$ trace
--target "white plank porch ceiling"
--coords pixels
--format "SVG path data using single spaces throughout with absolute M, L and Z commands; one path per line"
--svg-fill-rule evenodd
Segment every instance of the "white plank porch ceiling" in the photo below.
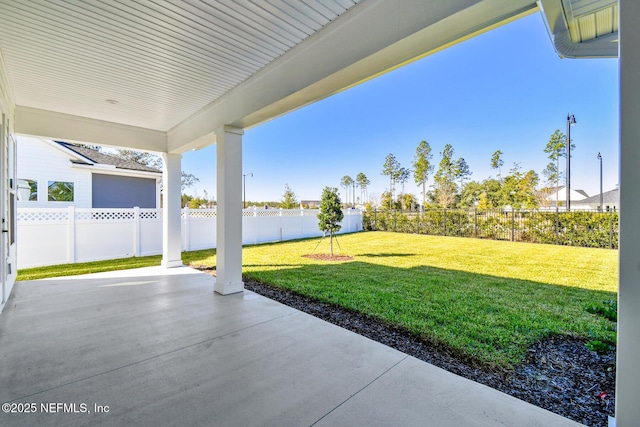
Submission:
M 256 0 L 250 1 L 214 0 L 159 0 L 155 1 L 135 0 L 0 0 L 0 44 L 7 74 L 17 105 L 59 112 L 157 130 L 167 131 L 237 85 L 357 4 L 361 0 Z

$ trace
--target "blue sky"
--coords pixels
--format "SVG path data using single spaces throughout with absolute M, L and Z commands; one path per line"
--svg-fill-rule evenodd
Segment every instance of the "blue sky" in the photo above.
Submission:
M 388 178 L 381 175 L 385 156 L 392 152 L 403 167 L 410 168 L 417 144 L 424 139 L 432 145 L 436 167 L 445 144 L 450 143 L 455 151 L 454 158 L 464 157 L 473 173 L 470 179 L 480 181 L 496 174 L 490 167 L 490 155 L 499 148 L 504 154 L 503 176 L 517 161 L 525 171 L 532 169 L 540 174 L 548 162 L 543 149 L 555 129 L 566 132 L 566 113 L 575 114 L 577 125 L 570 131 L 576 147 L 572 157 L 572 188 L 583 189 L 590 195 L 599 194 L 599 165 L 596 155 L 601 151 L 604 161 L 604 190 L 613 189 L 618 181 L 618 59 L 560 59 L 554 51 L 540 13 L 535 13 L 311 105 L 246 131 L 243 140 L 243 171 L 255 175 L 246 179 L 247 200 L 280 200 L 287 182 L 299 199 L 319 199 L 322 189 L 328 185 L 340 188 L 341 176 L 364 172 L 371 181 L 369 193 L 379 195 L 388 188 Z M 198 177 L 201 182 L 186 192 L 203 196 L 203 189 L 215 197 L 215 145 L 183 155 L 183 170 Z M 420 191 L 411 178 L 405 190 L 418 196 Z

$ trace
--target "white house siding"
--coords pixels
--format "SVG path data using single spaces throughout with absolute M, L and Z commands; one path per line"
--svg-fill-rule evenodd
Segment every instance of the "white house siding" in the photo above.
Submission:
M 560 206 L 566 206 L 566 190 L 563 186 L 558 192 L 553 192 L 547 197 L 547 201 L 549 202 L 551 206 L 555 206 L 556 200 L 556 196 Z M 587 198 L 587 196 L 571 188 L 570 193 L 570 198 L 573 208 L 573 204 L 578 202 Z
M 87 170 L 72 168 L 70 164 L 70 157 L 66 155 L 60 150 L 37 138 L 27 137 L 19 137 L 17 145 L 17 174 L 18 180 L 25 179 L 33 180 L 38 182 L 38 201 L 18 201 L 18 208 L 33 208 L 37 207 L 44 208 L 61 208 L 72 206 L 79 208 L 91 208 L 91 172 Z M 48 202 L 48 181 L 74 182 L 74 202 Z
M 9 246 L 6 240 L 11 233 L 2 233 L 3 237 L 0 240 L 0 260 L 3 260 L 0 266 L 0 314 L 6 304 L 16 279 L 17 269 L 15 267 L 9 272 L 8 265 L 16 266 L 16 244 Z M 13 133 L 14 127 L 14 102 L 12 98 L 7 77 L 4 68 L 4 61 L 0 50 L 0 126 L 3 126 L 2 118 L 4 117 L 8 124 L 9 133 Z M 0 187 L 4 191 L 0 191 L 0 211 L 4 211 L 8 202 L 6 192 L 2 184 Z M 3 135 L 0 138 L 0 150 L 7 153 L 8 143 L 8 135 Z M 0 179 L 5 180 L 7 173 L 7 162 L 0 162 Z M 5 227 L 14 227 L 16 224 L 5 223 Z

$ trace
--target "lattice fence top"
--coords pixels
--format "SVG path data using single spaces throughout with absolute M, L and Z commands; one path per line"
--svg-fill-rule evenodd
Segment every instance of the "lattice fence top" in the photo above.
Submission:
M 24 222 L 39 222 L 64 221 L 68 221 L 69 217 L 69 214 L 67 210 L 61 211 L 37 210 L 39 211 L 22 211 L 18 210 L 17 215 L 17 220 Z
M 76 219 L 79 220 L 111 221 L 116 220 L 133 220 L 135 217 L 135 213 L 131 210 L 120 210 L 116 211 L 108 210 L 103 211 L 101 210 L 94 210 L 82 211 L 76 210 Z
M 249 209 L 245 209 L 241 212 L 243 217 L 274 217 L 281 216 L 285 217 L 306 216 L 311 216 L 316 217 L 320 210 L 314 209 Z
M 135 219 L 137 210 L 141 221 L 154 221 L 162 219 L 162 209 L 110 209 L 68 208 L 53 209 L 39 208 L 19 208 L 17 213 L 18 221 L 35 223 L 36 222 L 64 222 L 70 219 L 69 214 L 73 212 L 75 220 L 90 221 L 130 221 Z M 315 209 L 245 209 L 241 212 L 243 217 L 294 217 L 299 216 L 316 217 L 320 210 Z M 217 209 L 183 209 L 180 216 L 185 219 L 215 219 L 217 215 Z
M 189 218 L 201 218 L 199 219 L 216 218 L 217 214 L 216 210 L 207 209 L 197 210 L 193 210 L 189 209 L 188 212 Z M 183 210 L 182 213 L 182 217 L 185 218 L 186 214 L 187 211 Z
M 143 220 L 157 220 L 162 219 L 162 212 L 163 211 L 154 209 L 146 210 L 142 210 L 141 208 L 139 215 L 140 219 Z
M 270 209 L 266 210 L 257 210 L 255 216 L 260 217 L 275 217 L 280 216 L 280 210 Z

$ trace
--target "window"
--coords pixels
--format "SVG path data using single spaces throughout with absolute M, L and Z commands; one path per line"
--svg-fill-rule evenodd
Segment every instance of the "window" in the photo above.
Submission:
M 70 202 L 74 201 L 74 183 L 72 182 L 48 181 L 48 201 L 61 202 Z
M 28 179 L 17 179 L 17 195 L 18 201 L 37 201 L 37 181 Z

